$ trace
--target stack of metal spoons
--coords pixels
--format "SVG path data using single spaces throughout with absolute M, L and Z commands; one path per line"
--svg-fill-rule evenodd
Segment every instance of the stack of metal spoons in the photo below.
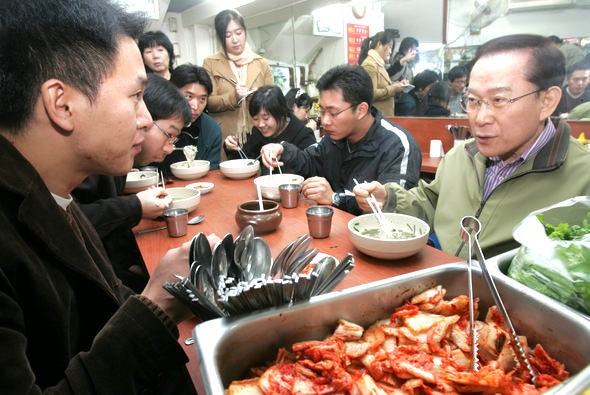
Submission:
M 289 305 L 293 303 L 307 300 L 312 296 L 331 292 L 354 267 L 354 259 L 350 253 L 339 262 L 331 256 L 320 253 L 317 249 L 308 249 L 313 238 L 306 234 L 301 236 L 288 245 L 273 259 L 268 245 L 262 238 L 254 237 L 254 229 L 250 226 L 246 226 L 234 241 L 229 233 L 211 250 L 206 236 L 201 232 L 193 238 L 189 252 L 190 273 L 188 277 L 177 276 L 179 282 L 165 282 L 164 288 L 188 305 L 196 316 L 203 320 L 219 317 L 227 317 L 274 306 Z

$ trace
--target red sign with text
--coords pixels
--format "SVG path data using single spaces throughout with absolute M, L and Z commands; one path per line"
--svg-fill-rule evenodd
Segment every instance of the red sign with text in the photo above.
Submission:
M 360 55 L 361 50 L 361 46 L 364 39 L 369 37 L 369 26 L 365 25 L 356 24 L 352 24 L 348 23 L 347 26 L 347 58 L 348 64 L 358 64 L 358 60 Z

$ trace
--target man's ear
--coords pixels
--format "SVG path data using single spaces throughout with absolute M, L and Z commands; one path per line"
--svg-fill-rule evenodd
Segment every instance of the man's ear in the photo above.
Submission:
M 562 89 L 556 86 L 552 86 L 545 91 L 542 100 L 542 106 L 540 116 L 540 120 L 545 120 L 552 115 L 559 103 L 561 98 L 562 93 Z
M 358 104 L 356 109 L 357 119 L 362 119 L 367 115 L 369 111 L 369 107 L 368 103 L 364 102 L 360 102 L 362 103 Z
M 41 97 L 47 114 L 52 123 L 56 124 L 59 128 L 65 132 L 71 132 L 74 128 L 73 112 L 71 107 L 72 105 L 72 94 L 74 93 L 74 89 L 69 85 L 57 79 L 49 79 L 42 84 L 41 89 Z

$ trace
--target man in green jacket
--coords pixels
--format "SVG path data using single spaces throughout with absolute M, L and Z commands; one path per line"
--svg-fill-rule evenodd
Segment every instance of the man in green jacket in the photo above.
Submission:
M 460 220 L 465 215 L 477 216 L 483 225 L 479 238 L 485 255 L 492 256 L 516 247 L 517 243 L 512 237 L 512 229 L 530 212 L 577 195 L 586 195 L 590 189 L 590 174 L 585 170 L 590 162 L 590 152 L 571 136 L 567 124 L 560 124 L 556 130 L 549 118 L 561 98 L 561 85 L 565 72 L 564 56 L 543 37 L 532 35 L 512 35 L 491 40 L 478 49 L 471 74 L 469 86 L 463 104 L 468 115 L 474 138 L 454 148 L 441 161 L 434 180 L 430 184 L 421 180 L 417 187 L 407 190 L 394 183 L 382 185 L 376 182 L 358 185 L 354 190 L 360 208 L 368 212 L 367 196 L 371 191 L 385 211 L 404 213 L 424 219 L 436 234 L 444 251 L 464 258 L 468 255 L 460 237 Z

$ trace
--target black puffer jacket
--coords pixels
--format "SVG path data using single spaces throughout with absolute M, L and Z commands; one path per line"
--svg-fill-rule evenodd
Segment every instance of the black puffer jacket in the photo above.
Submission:
M 353 177 L 360 182 L 367 181 L 378 181 L 383 184 L 394 181 L 408 189 L 417 185 L 420 176 L 421 160 L 421 152 L 413 136 L 403 128 L 384 118 L 376 108 L 372 107 L 371 114 L 375 117 L 375 121 L 365 136 L 358 143 L 350 145 L 350 150 L 345 139 L 336 141 L 325 135 L 320 142 L 302 150 L 289 143 L 283 143 L 285 149 L 280 159 L 292 169 L 294 173 L 307 177 L 318 176 L 326 178 L 335 192 L 340 194 L 340 201 L 339 208 L 357 215 L 362 213 L 351 191 L 354 185 Z

